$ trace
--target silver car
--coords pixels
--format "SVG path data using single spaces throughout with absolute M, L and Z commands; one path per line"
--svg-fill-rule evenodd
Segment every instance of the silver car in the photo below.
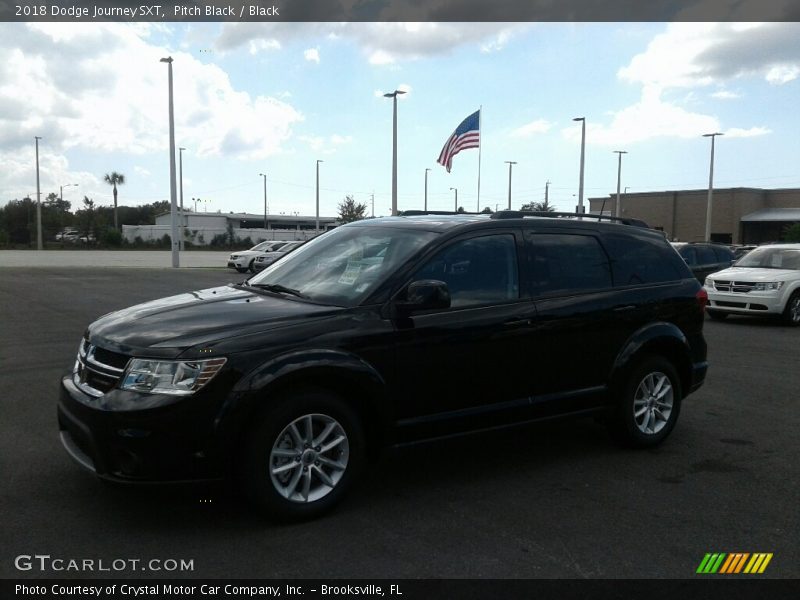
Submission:
M 259 272 L 271 265 L 278 260 L 304 243 L 303 241 L 297 241 L 293 242 L 290 242 L 273 252 L 259 256 L 255 260 L 253 267 L 254 272 Z

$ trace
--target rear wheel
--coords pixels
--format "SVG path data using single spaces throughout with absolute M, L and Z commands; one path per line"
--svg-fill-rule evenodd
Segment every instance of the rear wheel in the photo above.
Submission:
M 310 391 L 289 396 L 263 414 L 248 436 L 240 471 L 240 481 L 244 491 L 251 501 L 269 516 L 281 520 L 307 519 L 319 516 L 332 509 L 346 493 L 352 484 L 363 463 L 365 445 L 363 432 L 358 417 L 352 409 L 338 397 L 324 392 Z
M 728 313 L 723 312 L 714 310 L 707 310 L 707 313 L 712 320 L 725 320 L 729 316 Z
M 789 299 L 784 310 L 783 318 L 786 323 L 792 326 L 796 326 L 800 325 L 800 291 L 795 291 Z
M 678 418 L 682 396 L 681 384 L 676 369 L 670 361 L 661 356 L 647 356 L 631 369 L 621 387 L 619 400 L 609 423 L 609 427 L 614 437 L 626 445 L 636 447 L 652 447 L 661 443 L 671 432 Z

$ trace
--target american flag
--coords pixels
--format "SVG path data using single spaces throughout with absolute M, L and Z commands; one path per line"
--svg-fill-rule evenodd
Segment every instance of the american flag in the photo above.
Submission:
M 463 120 L 446 142 L 437 160 L 438 163 L 446 167 L 448 174 L 451 170 L 453 157 L 462 150 L 472 148 L 480 148 L 480 109 Z

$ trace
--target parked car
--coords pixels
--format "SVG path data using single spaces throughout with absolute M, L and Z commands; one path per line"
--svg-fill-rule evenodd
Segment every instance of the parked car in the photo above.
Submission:
M 72 228 L 64 228 L 63 230 L 58 232 L 55 236 L 54 240 L 63 242 L 70 241 L 74 241 L 78 239 L 79 233 L 76 229 Z
M 788 325 L 800 326 L 800 243 L 760 246 L 752 250 L 735 263 L 732 267 L 709 275 L 705 281 L 705 288 L 709 297 L 708 315 L 714 319 L 724 319 L 731 314 L 759 316 L 780 316 Z
M 257 257 L 253 264 L 253 271 L 257 273 L 263 270 L 272 264 L 300 246 L 306 242 L 302 241 L 296 241 L 287 243 L 274 251 Z
M 260 243 L 248 250 L 235 252 L 230 255 L 227 263 L 227 267 L 236 269 L 239 273 L 243 273 L 249 271 L 253 272 L 253 264 L 256 258 L 270 252 L 276 251 L 288 242 L 282 241 L 265 241 Z
M 734 255 L 734 259 L 738 260 L 749 252 L 757 247 L 757 245 L 737 245 L 735 246 L 731 246 L 731 249 Z
M 563 416 L 596 416 L 605 420 L 614 436 L 629 446 L 652 447 L 664 441 L 675 426 L 684 398 L 703 384 L 707 367 L 703 330 L 706 293 L 659 232 L 617 220 L 534 217 L 512 210 L 490 215 L 404 216 L 364 220 L 341 226 L 292 251 L 268 269 L 242 283 L 177 295 L 108 314 L 90 325 L 80 342 L 73 370 L 61 380 L 58 416 L 62 444 L 77 462 L 107 481 L 142 482 L 230 477 L 269 515 L 283 519 L 314 517 L 332 508 L 352 486 L 367 455 L 378 449 Z
M 729 247 L 721 244 L 701 243 L 673 242 L 672 245 L 684 260 L 700 283 L 704 283 L 705 277 L 716 271 L 729 267 L 734 261 L 734 254 Z

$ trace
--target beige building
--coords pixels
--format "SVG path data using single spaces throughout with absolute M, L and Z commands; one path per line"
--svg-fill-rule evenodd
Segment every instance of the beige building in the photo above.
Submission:
M 800 221 L 800 189 L 721 188 L 713 191 L 711 239 L 722 243 L 747 244 L 781 240 L 786 228 Z M 704 240 L 705 230 L 708 190 L 684 190 L 622 194 L 620 202 L 621 216 L 642 219 L 652 227 L 664 231 L 670 240 L 689 241 L 700 241 Z M 616 209 L 616 193 L 604 198 L 589 198 L 589 212 L 615 215 Z

